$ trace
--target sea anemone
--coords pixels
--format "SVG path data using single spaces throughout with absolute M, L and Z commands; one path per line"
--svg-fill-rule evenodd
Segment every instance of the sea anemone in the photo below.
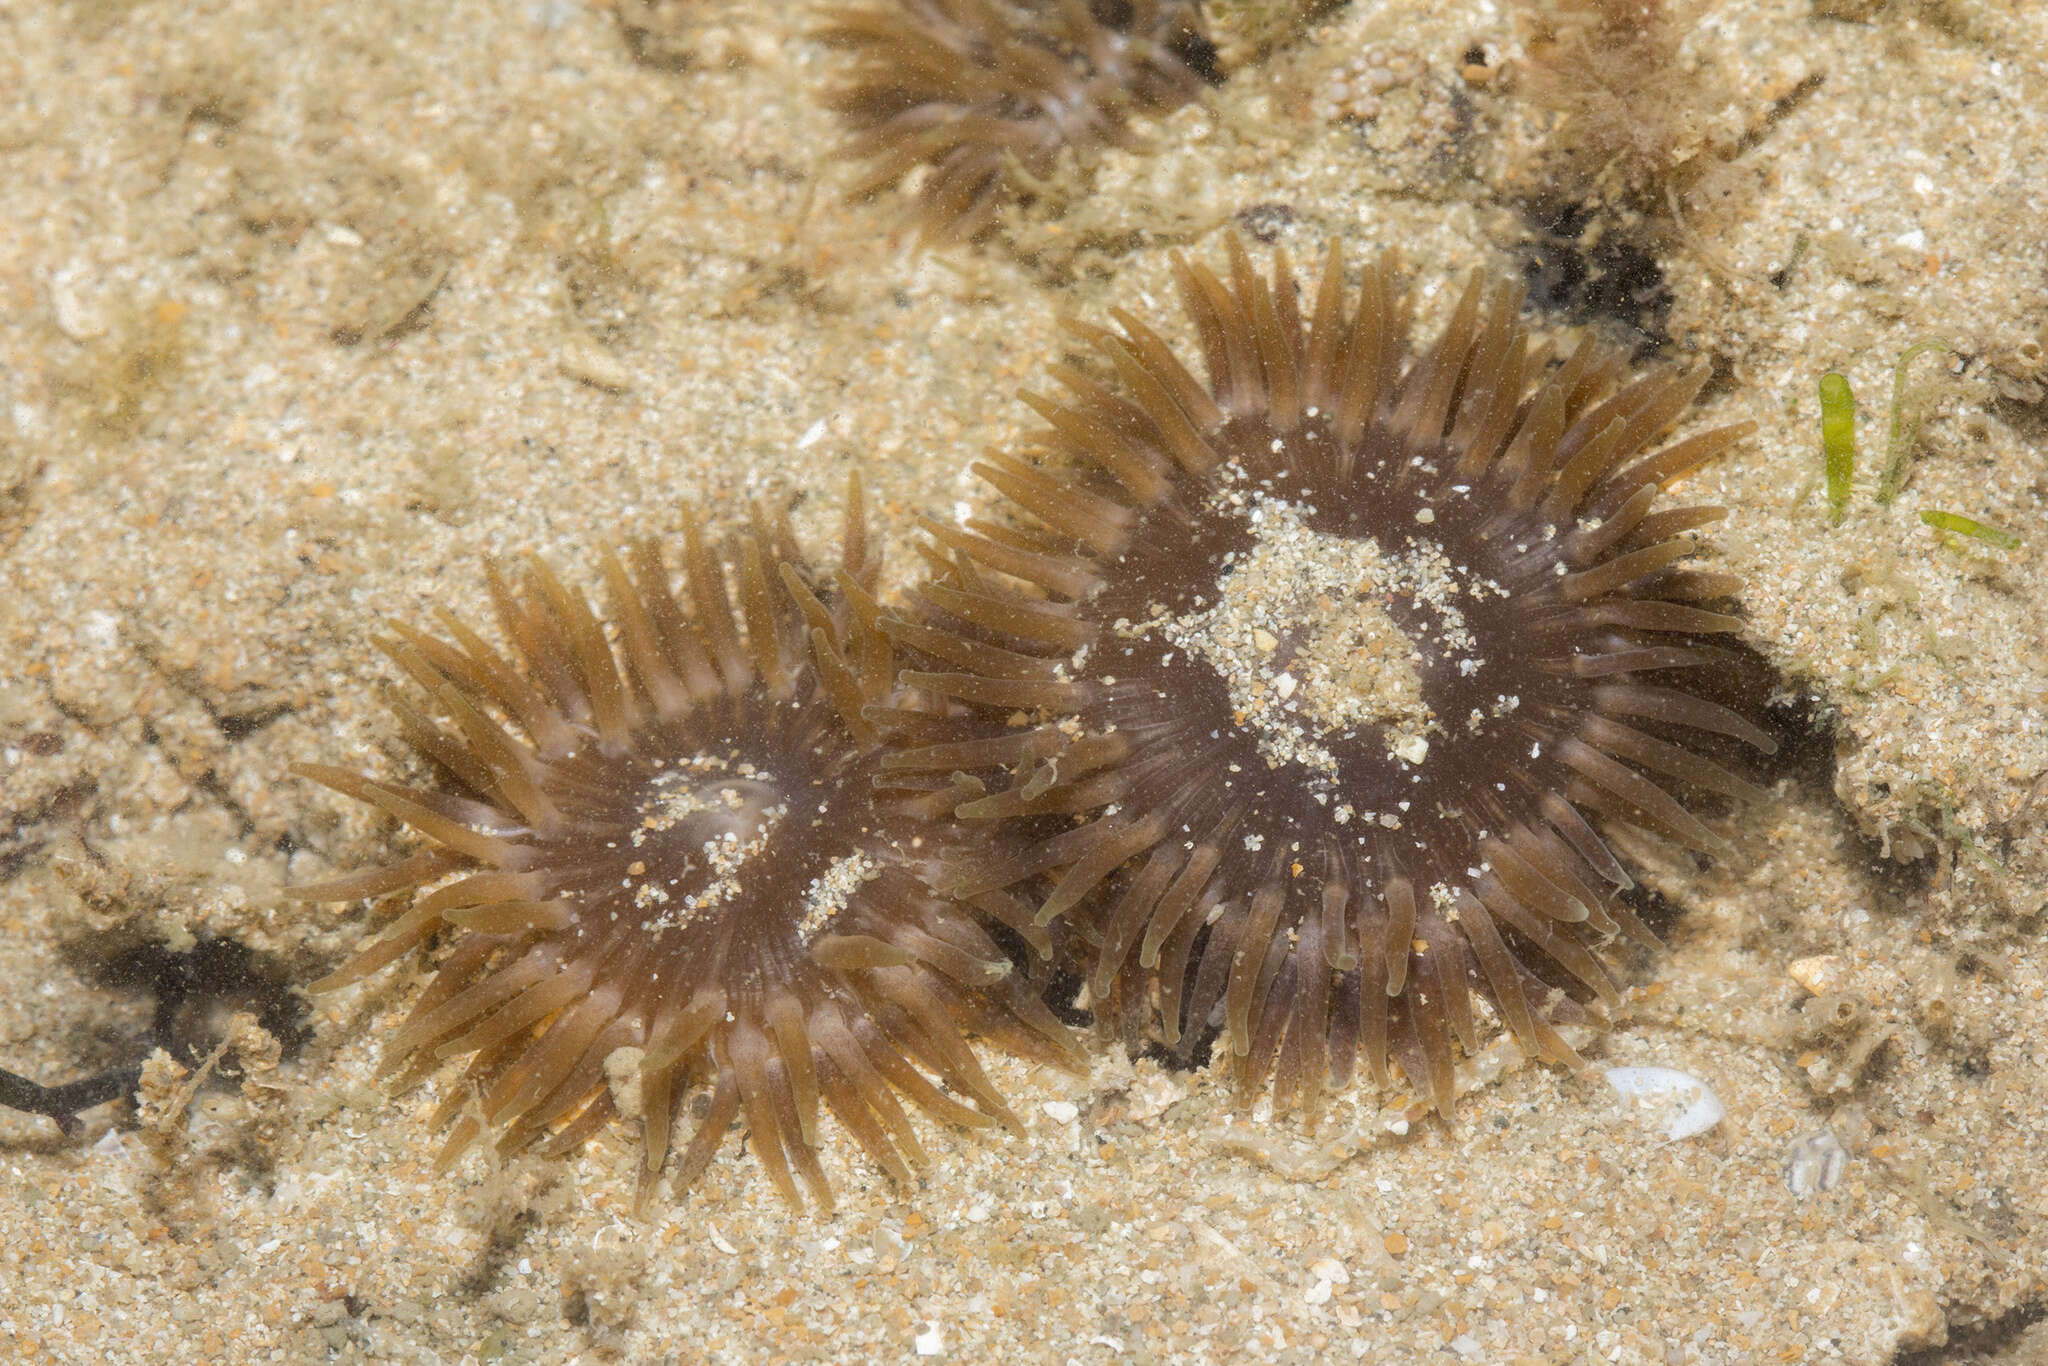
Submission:
M 954 1125 L 1019 1127 L 962 1037 L 969 1030 L 1033 1059 L 1073 1066 L 1072 1044 L 968 907 L 928 885 L 951 818 L 929 792 L 877 786 L 887 749 L 872 715 L 921 716 L 921 700 L 901 694 L 892 648 L 877 629 L 876 574 L 855 489 L 839 570 L 820 579 L 805 566 L 785 521 L 760 518 L 723 561 L 687 521 L 680 594 L 650 542 L 599 560 L 614 608 L 609 624 L 537 559 L 512 583 L 493 566 L 488 583 L 507 654 L 444 611 L 441 638 L 399 626 L 381 645 L 417 690 L 388 698 L 408 745 L 435 770 L 434 782 L 395 784 L 320 765 L 296 771 L 403 821 L 425 844 L 404 860 L 298 890 L 300 900 L 389 898 L 404 914 L 315 989 L 331 991 L 397 960 L 444 928 L 456 931 L 430 982 L 385 1050 L 383 1071 L 416 1082 L 451 1057 L 471 1060 L 437 1112 L 445 1166 L 488 1131 L 502 1149 L 573 1150 L 621 1110 L 641 1125 L 643 1204 L 662 1167 L 681 1100 L 701 1084 L 711 1097 L 674 1178 L 685 1189 L 704 1171 L 738 1116 L 777 1191 L 801 1208 L 793 1171 L 828 1211 L 832 1201 L 818 1158 L 820 1100 L 889 1175 L 907 1181 L 924 1154 L 899 1097 Z
M 987 791 L 958 810 L 963 819 L 1033 827 L 1027 847 L 960 850 L 939 885 L 965 897 L 997 888 L 1041 889 L 1040 921 L 1060 921 L 1099 1011 L 1152 1011 L 1163 1040 L 1186 1051 L 1220 1021 L 1241 1095 L 1272 1079 L 1277 1102 L 1315 1113 L 1326 1084 L 1346 1084 L 1360 1055 L 1383 1087 L 1393 1065 L 1446 1116 L 1453 1110 L 1453 1041 L 1473 1050 L 1482 1000 L 1532 1054 L 1577 1065 L 1557 1024 L 1600 1019 L 1619 993 L 1601 952 L 1613 938 L 1656 939 L 1617 894 L 1632 881 L 1610 846 L 1624 825 L 1707 851 L 1725 843 L 1700 817 L 1707 802 L 1757 793 L 1734 769 L 1744 746 L 1776 748 L 1754 720 L 1757 671 L 1728 640 L 1735 576 L 1694 566 L 1719 507 L 1657 508 L 1660 493 L 1747 434 L 1747 423 L 1654 444 L 1696 398 L 1705 372 L 1628 374 L 1625 360 L 1585 341 L 1559 363 L 1521 327 L 1519 288 L 1473 278 L 1433 347 L 1407 354 L 1408 315 L 1386 258 L 1369 263 L 1352 304 L 1335 245 L 1313 297 L 1302 301 L 1283 254 L 1263 280 L 1233 238 L 1227 280 L 1176 257 L 1176 275 L 1207 370 L 1199 380 L 1149 325 L 1119 310 L 1118 331 L 1070 324 L 1102 364 L 1055 364 L 1061 396 L 1024 395 L 1046 424 L 1035 456 L 999 453 L 976 467 L 1015 515 L 928 527 L 942 568 L 916 595 L 920 619 L 883 622 L 891 637 L 944 662 L 905 680 L 988 713 L 979 744 L 911 748 L 887 761 L 899 771 L 967 770 Z
M 880 0 L 833 11 L 818 36 L 854 51 L 850 77 L 826 98 L 853 135 L 843 154 L 874 165 L 856 188 L 857 197 L 870 197 L 921 166 L 929 169 L 917 193 L 917 219 L 926 241 L 969 239 L 989 226 L 1005 197 L 1051 177 L 1063 148 L 1141 147 L 1131 115 L 1167 113 L 1199 95 L 1213 62 L 1199 10 L 1191 0 Z

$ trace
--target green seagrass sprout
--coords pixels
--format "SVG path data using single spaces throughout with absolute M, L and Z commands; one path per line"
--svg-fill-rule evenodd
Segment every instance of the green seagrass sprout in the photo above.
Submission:
M 1855 469 L 1855 409 L 1853 392 L 1846 376 L 1837 370 L 1822 375 L 1819 384 L 1824 475 L 1831 526 L 1840 526 L 1851 496 Z M 1902 491 L 1918 431 L 1917 419 L 1908 418 L 1905 401 L 1907 372 L 1911 362 L 1921 354 L 1937 351 L 1951 354 L 1955 348 L 1941 339 L 1929 338 L 1908 347 L 1895 365 L 1885 459 L 1871 500 L 1882 507 L 1893 502 Z M 2015 534 L 1957 513 L 1935 509 L 1922 509 L 1920 520 L 1933 529 L 1969 536 L 2004 550 L 2016 549 L 2021 539 Z
M 1826 485 L 1831 526 L 1841 525 L 1851 493 L 1855 459 L 1854 443 L 1855 435 L 1854 397 L 1846 375 L 1832 370 L 1819 380 L 1819 390 Z
M 2003 550 L 2016 549 L 2020 543 L 2020 537 L 2013 533 L 1958 514 L 1934 509 L 1923 509 L 1919 515 L 1923 523 L 1938 530 L 1963 534 L 1989 543 Z
M 1908 368 L 1913 359 L 1924 353 L 1936 351 L 1952 354 L 1954 348 L 1943 340 L 1930 338 L 1910 346 L 1901 356 L 1895 367 L 1886 458 L 1874 499 L 1879 505 L 1888 505 L 1895 500 L 1902 488 L 1917 432 L 1918 421 L 1906 422 L 1904 415 L 1905 381 Z

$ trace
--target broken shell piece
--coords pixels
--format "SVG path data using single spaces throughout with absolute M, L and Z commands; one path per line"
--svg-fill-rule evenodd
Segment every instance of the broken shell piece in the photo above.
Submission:
M 1828 954 L 1809 957 L 1795 961 L 1788 966 L 1787 973 L 1795 982 L 1813 995 L 1820 996 L 1841 990 L 1848 978 L 1848 966 L 1840 955 Z
M 1667 1142 L 1675 1142 L 1709 1130 L 1725 1116 L 1725 1108 L 1706 1082 L 1682 1071 L 1661 1067 L 1618 1067 L 1607 1069 L 1604 1075 L 1627 1106 L 1664 1125 Z

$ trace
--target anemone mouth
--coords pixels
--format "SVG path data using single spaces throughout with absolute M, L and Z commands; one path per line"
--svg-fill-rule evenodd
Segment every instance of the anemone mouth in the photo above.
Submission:
M 1710 801 L 1757 795 L 1735 768 L 1740 747 L 1773 750 L 1731 668 L 1733 576 L 1695 566 L 1714 508 L 1656 509 L 1660 492 L 1746 434 L 1735 426 L 1656 444 L 1697 395 L 1703 373 L 1627 375 L 1621 359 L 1584 344 L 1557 362 L 1520 327 L 1518 290 L 1473 279 L 1434 346 L 1409 354 L 1406 312 L 1385 259 L 1368 264 L 1353 303 L 1335 247 L 1312 299 L 1301 300 L 1283 256 L 1263 280 L 1233 239 L 1228 280 L 1181 261 L 1176 270 L 1207 370 L 1199 380 L 1149 326 L 1120 312 L 1118 332 L 1074 324 L 1103 365 L 1054 367 L 1062 395 L 1025 397 L 1046 421 L 1041 459 L 998 454 L 979 468 L 1019 516 L 930 531 L 950 556 L 919 598 L 921 609 L 963 640 L 908 680 L 1001 718 L 981 753 L 985 794 L 959 808 L 966 819 L 1037 826 L 1025 848 L 955 858 L 944 885 L 962 895 L 1029 887 L 1110 1013 L 1153 1013 L 1165 1040 L 1185 1047 L 1214 1018 L 1226 1028 L 1236 1082 L 1315 1112 L 1325 1084 L 1347 1082 L 1360 1056 L 1383 1086 L 1397 1067 L 1445 1114 L 1453 1108 L 1452 1044 L 1477 1047 L 1481 1002 L 1535 1054 L 1576 1065 L 1557 1024 L 1595 1019 L 1619 997 L 1601 950 L 1617 936 L 1655 942 L 1616 894 L 1630 879 L 1599 831 L 1633 825 L 1699 850 L 1723 846 L 1697 812 Z M 958 756 L 905 754 L 902 767 Z M 906 646 L 926 638 L 885 622 Z
M 830 10 L 818 37 L 855 53 L 848 79 L 826 99 L 851 135 L 841 154 L 870 165 L 854 196 L 866 199 L 921 170 L 912 217 L 925 241 L 967 241 L 990 227 L 1005 202 L 1054 175 L 1063 151 L 1142 147 L 1131 115 L 1167 113 L 1200 95 L 1214 60 L 1198 7 L 1186 0 L 1067 0 L 1046 6 L 995 0 L 870 0 Z
M 507 653 L 444 613 L 444 637 L 402 628 L 382 644 L 414 689 L 388 698 L 408 744 L 436 771 L 432 783 L 405 787 L 318 765 L 297 771 L 399 818 L 424 844 L 404 861 L 297 890 L 299 900 L 386 898 L 404 909 L 393 925 L 314 989 L 354 983 L 445 931 L 455 932 L 435 975 L 386 1049 L 383 1070 L 415 1083 L 452 1057 L 470 1060 L 434 1118 L 449 1134 L 443 1167 L 487 1134 L 504 1150 L 572 1151 L 622 1110 L 641 1127 L 643 1204 L 664 1167 L 676 1114 L 692 1087 L 708 1087 L 712 1101 L 676 1167 L 675 1185 L 686 1189 L 707 1167 L 738 1118 L 777 1191 L 800 1208 L 799 1179 L 826 1210 L 832 1199 L 818 1156 L 820 1109 L 828 1110 L 890 1176 L 907 1181 L 924 1153 L 902 1101 L 956 1126 L 1018 1125 L 963 1038 L 969 1031 L 1026 1056 L 1071 1068 L 1072 1042 L 1020 980 L 974 910 L 930 887 L 933 858 L 951 823 L 927 795 L 884 780 L 889 746 L 871 719 L 887 712 L 945 721 L 899 688 L 890 647 L 879 631 L 857 487 L 839 570 L 813 575 L 783 525 L 758 519 L 735 555 L 720 559 L 688 523 L 680 594 L 651 544 L 599 561 L 614 602 L 609 625 L 538 560 L 515 583 L 493 568 L 491 591 Z

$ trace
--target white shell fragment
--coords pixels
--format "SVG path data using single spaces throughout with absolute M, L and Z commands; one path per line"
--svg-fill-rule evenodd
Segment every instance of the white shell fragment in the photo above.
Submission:
M 1705 1132 L 1721 1122 L 1726 1109 L 1707 1083 L 1685 1072 L 1663 1067 L 1616 1067 L 1605 1070 L 1605 1077 L 1629 1108 L 1663 1125 L 1667 1142 L 1675 1142 Z

